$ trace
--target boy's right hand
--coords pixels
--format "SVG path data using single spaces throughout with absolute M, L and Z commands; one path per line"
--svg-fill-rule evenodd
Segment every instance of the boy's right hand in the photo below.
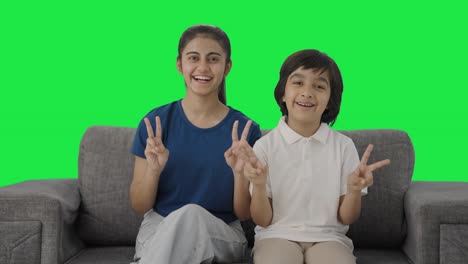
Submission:
M 254 185 L 259 186 L 264 186 L 266 185 L 268 170 L 268 166 L 263 164 L 257 159 L 255 163 L 247 162 L 244 168 L 244 174 L 247 179 Z
M 165 148 L 165 147 L 162 141 L 162 133 L 161 122 L 159 116 L 156 116 L 155 120 L 156 122 L 156 134 L 154 134 L 151 124 L 148 118 L 145 117 L 144 120 L 147 130 L 148 136 L 145 150 L 144 152 L 146 157 L 148 168 L 154 172 L 160 174 L 164 168 L 167 162 L 169 155 L 169 150 Z
M 250 145 L 244 145 L 235 152 L 237 156 L 244 161 L 244 176 L 253 184 L 259 186 L 263 186 L 266 184 L 266 180 L 268 172 L 268 167 L 260 161 L 257 157 L 255 153 Z

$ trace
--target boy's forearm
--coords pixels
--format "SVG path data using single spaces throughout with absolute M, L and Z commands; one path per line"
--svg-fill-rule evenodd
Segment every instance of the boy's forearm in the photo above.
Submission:
M 254 185 L 252 193 L 252 198 L 250 206 L 251 215 L 254 222 L 259 226 L 266 227 L 271 224 L 272 218 L 272 206 L 269 199 L 268 194 L 267 196 L 266 186 L 260 186 Z
M 237 173 L 233 172 L 234 174 L 234 197 L 233 206 L 235 215 L 241 220 L 245 220 L 250 218 L 250 207 L 251 199 L 249 191 L 249 181 L 241 173 Z
M 361 193 L 359 192 L 348 192 L 344 197 L 343 202 L 342 202 L 338 212 L 338 219 L 342 224 L 349 225 L 356 221 L 359 218 L 361 210 Z

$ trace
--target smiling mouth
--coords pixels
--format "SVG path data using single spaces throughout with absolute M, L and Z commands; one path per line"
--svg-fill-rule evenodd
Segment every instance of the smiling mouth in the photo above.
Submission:
M 296 104 L 302 107 L 313 107 L 316 105 L 311 103 L 296 102 Z
M 204 76 L 192 76 L 193 79 L 197 81 L 206 82 L 208 82 L 212 80 L 213 79 L 212 77 Z

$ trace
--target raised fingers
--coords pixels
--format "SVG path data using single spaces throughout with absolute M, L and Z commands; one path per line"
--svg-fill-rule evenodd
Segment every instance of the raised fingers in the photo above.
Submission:
M 238 125 L 239 121 L 237 120 L 236 120 L 233 125 L 232 134 L 232 141 L 235 142 L 239 140 L 238 137 Z
M 154 133 L 150 122 L 148 118 L 145 117 L 144 120 L 146 126 L 148 137 L 148 138 L 152 138 L 154 137 Z
M 156 138 L 161 141 L 162 137 L 162 131 L 161 122 L 159 116 L 157 116 L 155 117 L 156 125 Z
M 241 138 L 241 140 L 247 140 L 247 136 L 251 125 L 252 123 L 251 119 L 250 121 L 249 119 L 245 126 L 242 133 Z
M 368 166 L 368 171 L 372 172 L 373 171 L 382 167 L 386 166 L 390 164 L 390 160 L 388 159 L 384 159 L 386 160 L 382 160 L 372 164 Z
M 361 165 L 366 165 L 370 156 L 371 151 L 372 153 L 373 145 L 371 144 L 369 144 L 366 149 L 362 157 L 361 161 Z

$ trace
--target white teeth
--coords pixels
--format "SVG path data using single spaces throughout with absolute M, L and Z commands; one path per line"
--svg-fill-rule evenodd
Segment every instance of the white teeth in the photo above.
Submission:
M 196 80 L 207 81 L 211 80 L 212 78 L 205 76 L 194 76 L 194 77 Z
M 314 105 L 310 103 L 305 103 L 297 102 L 298 105 L 306 107 L 311 107 Z

